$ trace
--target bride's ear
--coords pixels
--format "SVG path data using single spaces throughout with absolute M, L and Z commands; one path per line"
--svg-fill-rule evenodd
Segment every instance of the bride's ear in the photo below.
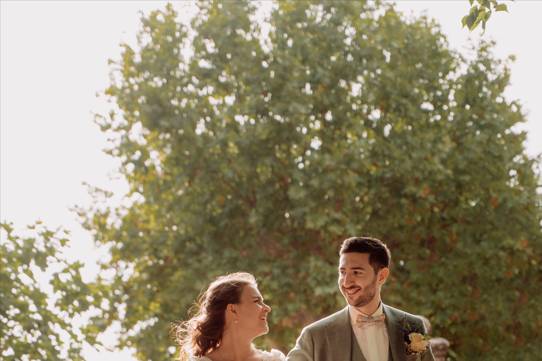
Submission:
M 226 308 L 226 317 L 228 317 L 233 321 L 235 321 L 237 319 L 238 315 L 237 309 L 237 305 L 233 304 L 228 304 Z
M 230 323 L 238 323 L 239 321 L 239 313 L 237 307 L 237 305 L 231 303 L 226 306 L 226 322 L 228 322 L 228 319 Z

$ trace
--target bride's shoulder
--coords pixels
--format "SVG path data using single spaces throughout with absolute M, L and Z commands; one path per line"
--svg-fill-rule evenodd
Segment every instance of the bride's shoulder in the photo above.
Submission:
M 286 356 L 280 351 L 275 349 L 270 350 L 272 351 L 265 351 L 259 350 L 262 355 L 262 360 L 265 361 L 284 361 L 286 360 Z

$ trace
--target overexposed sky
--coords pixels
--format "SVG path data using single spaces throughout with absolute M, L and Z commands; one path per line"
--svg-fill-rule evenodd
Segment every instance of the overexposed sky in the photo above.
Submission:
M 163 7 L 165 3 L 156 1 L 55 1 L 1 1 L 0 120 L 0 219 L 14 222 L 17 229 L 41 219 L 50 227 L 63 226 L 71 231 L 74 244 L 70 257 L 85 257 L 89 274 L 95 269 L 94 264 L 101 255 L 93 249 L 91 238 L 78 224 L 75 216 L 69 209 L 75 205 L 87 205 L 91 203 L 84 182 L 122 194 L 127 190 L 122 179 L 111 179 L 118 163 L 100 151 L 106 146 L 106 139 L 93 122 L 92 112 L 105 113 L 109 106 L 95 94 L 108 86 L 109 76 L 108 58 L 119 58 L 121 41 L 135 44 L 135 35 L 139 27 L 139 12 Z M 510 12 L 496 14 L 490 20 L 484 37 L 497 40 L 496 54 L 502 58 L 512 53 L 518 57 L 512 68 L 512 84 L 507 93 L 509 98 L 519 99 L 528 115 L 528 123 L 521 127 L 528 131 L 527 152 L 532 155 L 542 153 L 542 102 L 537 88 L 542 80 L 542 50 L 532 36 L 542 33 L 542 1 L 518 1 L 508 4 Z M 398 1 L 398 9 L 419 16 L 423 11 L 440 22 L 452 48 L 466 50 L 469 37 L 476 41 L 480 36 L 480 31 L 470 32 L 460 27 L 460 19 L 469 9 L 468 1 Z M 87 361 L 133 361 L 128 350 L 120 353 L 94 351 L 86 349 Z M 177 2 L 175 6 L 181 14 L 191 12 L 188 2 Z

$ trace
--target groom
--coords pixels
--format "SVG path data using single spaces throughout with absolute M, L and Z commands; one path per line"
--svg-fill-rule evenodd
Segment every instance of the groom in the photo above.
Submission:
M 340 249 L 338 285 L 341 292 L 348 304 L 345 308 L 304 328 L 294 347 L 287 356 L 287 361 L 405 361 L 413 360 L 435 361 L 428 342 L 424 337 L 425 328 L 421 318 L 383 304 L 381 300 L 381 289 L 390 273 L 390 251 L 382 241 L 367 237 L 353 237 L 345 240 Z

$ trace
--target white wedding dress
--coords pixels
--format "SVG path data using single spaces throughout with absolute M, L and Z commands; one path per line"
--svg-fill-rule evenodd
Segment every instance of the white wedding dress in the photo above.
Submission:
M 260 361 L 285 361 L 286 359 L 285 355 L 280 351 L 273 348 L 270 352 L 258 350 L 261 356 Z M 205 356 L 201 357 L 191 356 L 188 361 L 212 361 L 212 360 Z

